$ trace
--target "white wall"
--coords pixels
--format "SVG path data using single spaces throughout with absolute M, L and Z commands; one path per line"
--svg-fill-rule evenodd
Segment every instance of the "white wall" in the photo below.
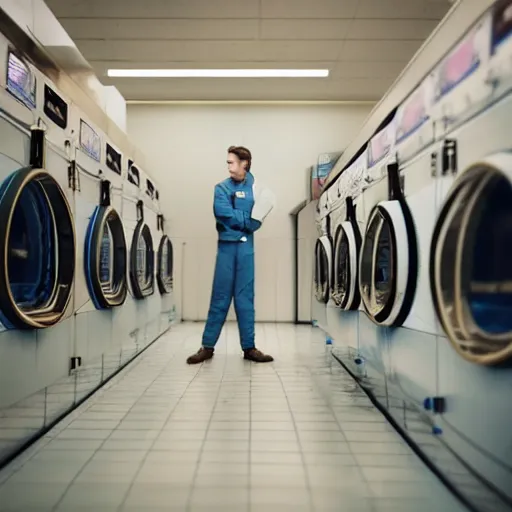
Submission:
M 136 144 L 145 154 L 154 179 L 165 189 L 166 204 L 161 204 L 167 221 L 166 227 L 175 247 L 175 294 L 177 311 L 186 320 L 205 320 L 208 309 L 216 250 L 216 232 L 212 209 L 213 185 L 227 177 L 226 150 L 231 145 L 246 145 L 253 154 L 252 173 L 273 189 L 278 199 L 278 205 L 256 236 L 256 318 L 260 321 L 292 321 L 294 317 L 294 284 L 292 224 L 289 212 L 308 195 L 306 168 L 315 163 L 319 153 L 341 150 L 354 138 L 371 106 L 292 105 L 129 105 L 128 110 L 128 131 Z M 234 318 L 232 310 L 229 318 Z

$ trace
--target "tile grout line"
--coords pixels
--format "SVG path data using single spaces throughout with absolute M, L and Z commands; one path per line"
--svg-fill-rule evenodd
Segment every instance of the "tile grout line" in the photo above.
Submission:
M 117 429 L 113 429 L 111 433 L 101 442 L 99 447 L 94 452 L 89 459 L 85 462 L 80 470 L 71 481 L 64 492 L 56 503 L 52 508 L 52 512 L 55 512 L 67 494 L 69 490 L 76 480 L 82 473 L 84 469 L 110 438 L 113 433 Z M 180 351 L 176 351 L 153 380 L 148 385 L 145 389 L 146 390 L 155 382 L 174 360 L 179 352 Z M 127 496 L 140 469 L 151 448 L 148 449 L 146 455 L 141 462 L 139 468 L 127 490 L 124 498 L 120 505 L 116 508 L 121 509 Z M 143 391 L 139 397 L 135 401 L 123 417 L 124 418 L 128 415 L 139 401 L 144 395 L 145 391 Z M 194 380 L 198 373 L 192 378 L 191 382 Z M 177 403 L 173 408 L 173 411 L 179 402 L 179 399 Z M 120 423 L 124 420 L 121 418 Z M 155 439 L 152 446 L 156 440 Z
M 27 452 L 19 455 L 21 463 L 16 467 L 16 459 L 11 462 L 15 466 L 8 476 L 4 480 L 0 481 L 0 488 L 9 482 L 8 481 L 26 465 L 32 461 L 39 454 L 65 430 L 71 426 L 78 418 L 96 404 L 99 398 L 103 397 L 109 391 L 120 383 L 134 370 L 145 361 L 148 354 L 145 355 L 141 354 L 142 357 L 138 357 L 126 366 L 116 375 L 100 388 L 83 403 L 72 411 L 49 431 L 48 433 L 27 449 Z M 100 450 L 101 446 L 94 450 L 92 457 Z M 120 419 L 114 430 L 115 430 L 124 419 Z M 171 355 L 173 359 L 179 350 Z M 55 430 L 55 436 L 48 435 Z M 7 466 L 1 470 L 4 471 L 10 466 Z M 182 343 L 183 345 L 187 338 L 185 337 Z M 84 462 L 84 466 L 90 461 Z M 62 423 L 63 427 L 59 428 Z
M 192 383 L 196 379 L 200 372 L 201 368 L 199 368 L 195 374 L 186 386 L 178 400 L 169 413 L 166 417 L 163 425 L 159 431 L 159 435 L 154 438 L 150 446 L 145 455 L 140 462 L 138 469 L 135 474 L 125 494 L 123 499 L 117 508 L 118 511 L 122 510 L 136 479 L 140 472 L 147 458 L 153 447 L 158 440 L 159 436 L 163 431 L 166 425 L 176 408 L 179 404 L 186 393 L 188 389 Z M 167 370 L 167 368 L 174 359 L 178 353 L 178 351 L 162 371 L 157 378 L 160 377 L 161 373 L 165 370 Z
M 226 341 L 226 348 L 224 356 L 224 362 L 223 369 L 217 392 L 215 399 L 206 428 L 205 434 L 199 451 L 199 455 L 197 460 L 195 469 L 191 483 L 190 488 L 185 507 L 185 512 L 192 512 L 191 503 L 200 464 L 201 464 L 202 456 L 212 421 L 219 398 L 225 374 L 228 356 L 228 334 L 226 329 L 225 333 Z M 201 368 L 203 367 L 204 363 L 201 363 Z
M 311 511 L 315 510 L 311 488 L 311 484 L 306 466 L 306 463 L 301 440 L 299 434 L 296 422 L 294 413 L 291 406 L 285 387 L 281 377 L 278 371 L 274 365 L 273 369 L 280 383 L 284 393 L 287 402 L 288 408 L 292 418 L 295 433 L 299 447 L 303 470 L 305 475 L 306 486 L 309 498 L 309 507 Z M 277 335 L 278 344 L 280 345 L 280 337 L 278 333 L 276 333 Z
M 346 437 L 345 433 L 332 405 L 332 401 L 328 395 L 324 395 L 326 400 L 327 405 L 332 414 L 339 429 L 343 436 L 348 447 L 349 451 L 355 462 L 361 477 L 366 486 L 368 491 L 370 492 L 371 506 L 372 511 L 376 510 L 375 509 L 374 503 L 375 499 L 375 496 L 370 486 L 369 482 L 365 476 L 359 463 L 350 445 L 351 444 Z M 311 380 L 315 385 L 315 387 L 320 387 L 316 384 L 316 380 L 310 369 L 308 368 Z M 353 407 L 352 405 L 348 407 Z

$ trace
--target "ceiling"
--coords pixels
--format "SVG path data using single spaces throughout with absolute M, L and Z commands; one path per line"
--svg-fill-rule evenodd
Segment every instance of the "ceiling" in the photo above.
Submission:
M 45 0 L 104 85 L 115 85 L 127 100 L 176 101 L 219 100 L 374 101 L 380 98 L 448 10 L 452 2 L 446 0 Z M 276 79 L 172 78 L 109 78 L 106 70 L 110 68 L 329 68 L 329 78 Z

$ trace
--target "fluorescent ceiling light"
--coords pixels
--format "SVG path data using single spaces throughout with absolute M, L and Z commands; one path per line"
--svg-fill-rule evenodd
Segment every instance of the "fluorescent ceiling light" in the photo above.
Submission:
M 320 78 L 329 76 L 329 70 L 325 69 L 108 69 L 108 77 L 115 77 L 157 78 Z

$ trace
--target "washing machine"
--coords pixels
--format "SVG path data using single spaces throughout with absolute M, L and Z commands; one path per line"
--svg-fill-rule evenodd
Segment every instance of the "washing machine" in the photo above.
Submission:
M 356 206 L 353 199 L 359 197 L 358 189 L 361 179 L 361 158 L 346 169 L 340 177 L 337 186 L 338 211 L 337 220 L 334 227 L 333 288 L 333 300 L 337 307 L 344 311 L 353 311 L 359 309 L 360 299 L 357 276 L 358 272 L 358 262 L 361 245 L 361 235 L 356 216 Z
M 39 114 L 38 107 L 45 92 L 45 85 L 37 71 L 0 35 L 0 219 L 0 239 L 4 247 L 1 252 L 0 309 L 2 358 L 0 358 L 0 417 L 9 418 L 11 407 L 31 407 L 31 419 L 10 436 L 9 443 L 0 442 L 1 446 L 20 445 L 47 422 L 52 420 L 74 402 L 73 388 L 65 385 L 59 391 L 57 400 L 53 400 L 56 380 L 68 375 L 74 330 L 73 305 L 76 241 L 73 218 L 73 190 L 69 187 L 68 174 L 69 160 L 67 138 L 61 127 Z
M 121 342 L 116 330 L 114 309 L 122 307 L 127 297 L 127 244 L 121 216 L 122 208 L 122 183 L 121 168 L 123 156 L 119 150 L 115 148 L 105 132 L 106 127 L 100 127 L 75 104 L 71 104 L 69 111 L 69 123 L 72 135 L 72 157 L 70 172 L 74 194 L 74 215 L 77 240 L 75 300 L 75 312 L 76 332 L 74 342 L 74 355 L 81 365 L 76 371 L 77 380 L 76 387 L 79 398 L 87 395 L 106 378 L 120 367 Z
M 461 42 L 472 51 L 471 57 L 457 58 L 457 49 L 442 62 L 435 73 L 437 91 L 451 90 L 450 94 L 439 94 L 438 103 L 442 129 L 441 138 L 445 149 L 436 177 L 440 202 L 432 239 L 430 255 L 430 279 L 432 298 L 441 329 L 437 347 L 437 368 L 438 394 L 446 403 L 445 410 L 436 417 L 445 441 L 455 453 L 490 485 L 502 499 L 512 503 L 512 435 L 509 426 L 512 420 L 512 412 L 509 404 L 512 387 L 512 306 L 510 259 L 512 252 L 510 230 L 512 219 L 512 142 L 510 136 L 510 117 L 512 113 L 512 1 L 497 1 Z M 467 74 L 476 77 L 477 84 L 465 86 Z M 450 69 L 454 69 L 462 77 L 455 85 Z M 488 60 L 479 56 L 487 50 Z
M 160 240 L 157 253 L 157 281 L 158 287 L 161 297 L 161 309 L 159 333 L 163 332 L 167 329 L 174 319 L 174 299 L 173 295 L 174 289 L 174 247 L 166 229 L 164 216 L 161 212 L 157 217 L 157 227 L 160 232 Z M 160 212 L 158 192 L 157 190 L 155 197 L 157 204 L 157 208 Z
M 128 262 L 128 296 L 123 307 L 116 315 L 116 321 L 123 344 L 122 355 L 123 362 L 128 360 L 151 341 L 150 333 L 154 327 L 153 323 L 160 314 L 160 304 L 155 305 L 155 299 L 159 301 L 158 294 L 155 294 L 155 262 L 154 239 L 157 235 L 156 210 L 152 205 L 154 200 L 147 195 L 147 177 L 142 168 L 131 155 L 127 155 L 123 177 L 122 219 L 124 225 L 127 244 Z M 152 194 L 156 193 L 155 186 Z M 147 329 L 151 323 L 152 327 Z
M 157 281 L 160 294 L 165 295 L 171 293 L 173 289 L 173 246 L 167 234 L 162 234 L 160 240 L 157 253 Z M 159 214 L 157 218 L 158 229 L 164 233 L 164 218 L 162 214 Z
M 329 198 L 326 190 L 320 197 L 317 203 L 316 217 L 315 222 L 317 233 L 317 238 L 315 243 L 313 263 L 314 263 L 313 276 L 313 299 L 311 303 L 311 316 L 313 323 L 317 324 L 326 331 L 328 330 L 327 321 L 327 305 L 330 299 L 332 266 L 332 249 L 329 213 Z
M 139 219 L 132 241 L 132 250 L 137 236 L 137 282 L 144 297 L 144 304 L 147 309 L 147 316 L 145 329 L 146 343 L 155 339 L 160 333 L 160 319 L 164 295 L 159 293 L 158 280 L 159 271 L 158 262 L 158 250 L 161 240 L 159 232 L 160 226 L 161 212 L 158 199 L 159 193 L 153 179 L 143 172 L 142 200 L 143 204 L 143 227 L 139 229 L 141 223 Z M 147 273 L 145 283 L 149 283 L 149 272 L 151 272 L 151 293 L 147 285 L 142 289 L 140 266 L 145 266 Z M 144 247 L 145 256 L 143 252 L 142 247 Z
M 362 239 L 358 265 L 358 285 L 361 298 L 359 321 L 358 359 L 361 372 L 364 376 L 363 384 L 379 397 L 385 396 L 386 387 L 385 376 L 385 368 L 387 361 L 387 333 L 384 327 L 398 314 L 391 308 L 396 307 L 394 294 L 396 289 L 396 251 L 393 247 L 392 237 L 396 234 L 402 244 L 407 245 L 407 240 L 403 242 L 404 217 L 401 213 L 401 192 L 394 151 L 395 135 L 395 112 L 391 112 L 368 142 L 365 152 L 366 158 L 366 167 L 359 179 L 355 201 L 359 212 L 355 214 L 362 234 Z
M 333 341 L 333 353 L 346 364 L 351 367 L 353 362 L 357 358 L 358 340 L 359 308 L 360 300 L 357 282 L 358 260 L 361 242 L 361 237 L 356 217 L 356 210 L 352 193 L 357 195 L 355 187 L 361 167 L 360 162 L 364 160 L 360 158 L 346 168 L 330 189 L 333 204 L 332 215 L 333 249 L 332 266 L 332 285 L 331 298 L 327 312 L 329 333 Z
M 332 240 L 330 220 L 330 207 L 328 190 L 321 195 L 318 202 L 317 219 L 318 238 L 315 247 L 315 271 L 314 275 L 315 283 L 315 296 L 317 301 L 322 304 L 327 304 L 330 297 L 332 273 Z

